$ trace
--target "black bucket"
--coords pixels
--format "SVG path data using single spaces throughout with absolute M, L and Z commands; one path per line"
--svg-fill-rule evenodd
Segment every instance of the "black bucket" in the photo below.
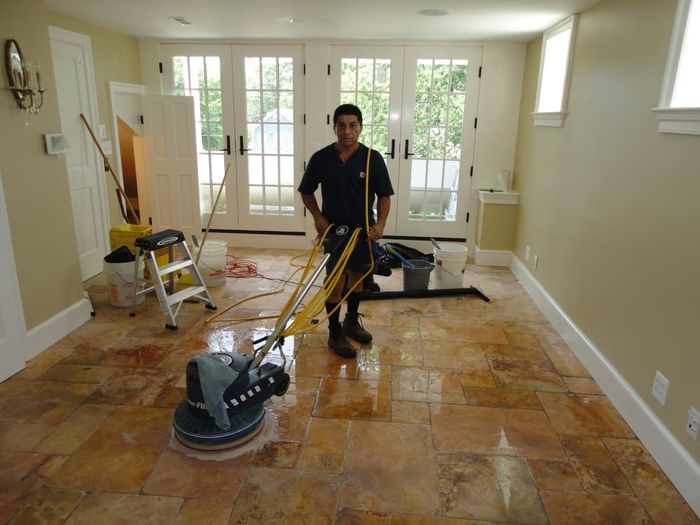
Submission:
M 423 260 L 407 260 L 402 263 L 403 271 L 403 281 L 404 291 L 428 290 L 430 275 L 434 267 L 433 263 Z

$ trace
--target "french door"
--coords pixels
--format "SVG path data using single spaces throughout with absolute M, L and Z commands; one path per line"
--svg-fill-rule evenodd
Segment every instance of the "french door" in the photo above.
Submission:
M 194 96 L 196 126 L 200 208 L 202 215 L 202 224 L 206 224 L 216 202 L 211 227 L 226 230 L 291 231 L 304 232 L 303 204 L 296 190 L 303 171 L 303 138 L 302 77 L 303 51 L 301 46 L 243 45 L 164 45 L 160 46 L 164 72 L 164 90 L 179 95 Z
M 361 141 L 384 153 L 396 195 L 392 207 L 392 214 L 384 234 L 419 237 L 465 238 L 473 156 L 478 95 L 478 71 L 481 61 L 481 48 L 441 47 L 406 47 L 364 48 L 336 45 L 331 53 L 335 68 L 335 79 L 331 81 L 331 101 L 356 103 L 367 115 Z

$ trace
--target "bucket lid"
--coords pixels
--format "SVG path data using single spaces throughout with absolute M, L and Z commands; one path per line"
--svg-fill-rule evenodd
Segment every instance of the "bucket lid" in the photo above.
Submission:
M 464 245 L 452 243 L 440 243 L 440 250 L 436 246 L 434 249 L 434 254 L 464 254 L 468 252 L 468 247 Z
M 121 246 L 104 257 L 104 261 L 108 263 L 119 263 L 134 262 L 135 258 L 130 249 L 125 245 Z

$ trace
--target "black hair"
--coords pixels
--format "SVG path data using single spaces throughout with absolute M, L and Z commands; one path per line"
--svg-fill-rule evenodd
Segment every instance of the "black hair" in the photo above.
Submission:
M 362 113 L 360 109 L 356 106 L 352 104 L 342 104 L 337 107 L 334 113 L 333 120 L 334 128 L 340 115 L 353 115 L 357 117 L 359 123 L 362 127 Z

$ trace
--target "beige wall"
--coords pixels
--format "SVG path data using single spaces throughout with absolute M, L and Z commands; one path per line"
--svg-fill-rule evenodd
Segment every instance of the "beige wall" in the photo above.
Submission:
M 515 253 L 522 261 L 526 244 L 540 258 L 535 277 L 615 367 L 695 459 L 700 462 L 700 442 L 691 440 L 683 430 L 690 405 L 700 409 L 700 235 L 700 137 L 657 133 L 657 119 L 650 109 L 658 104 L 676 3 L 669 0 L 604 0 L 580 16 L 567 120 L 563 128 L 534 127 L 530 114 L 534 107 L 541 45 L 539 40 L 528 45 L 513 189 L 521 193 Z M 649 393 L 656 369 L 671 381 L 666 406 L 661 407 Z
M 105 124 L 111 139 L 108 80 L 140 83 L 140 71 L 138 42 L 134 39 L 60 15 L 47 13 L 42 0 L 1 0 L 0 5 L 0 36 L 3 46 L 6 39 L 13 38 L 18 41 L 26 60 L 42 65 L 42 72 L 47 90 L 42 111 L 30 119 L 31 125 L 26 127 L 24 115 L 17 107 L 7 87 L 3 61 L 0 89 L 0 171 L 4 188 L 27 330 L 32 329 L 82 299 L 82 286 L 66 168 L 63 156 L 48 156 L 44 153 L 42 134 L 61 131 L 52 63 L 48 27 L 52 25 L 91 36 L 94 57 L 100 121 Z M 109 199 L 113 224 L 121 222 L 110 177 Z
M 132 37 L 111 31 L 58 13 L 47 12 L 48 25 L 89 36 L 91 40 L 97 96 L 99 120 L 106 128 L 108 138 L 114 142 L 111 117 L 109 85 L 109 81 L 137 84 L 141 84 L 141 73 L 138 40 Z M 110 174 L 106 172 L 111 226 L 124 223 L 118 208 L 115 191 L 116 186 Z M 109 162 L 116 170 L 112 155 Z
M 82 299 L 82 286 L 65 160 L 63 156 L 49 156 L 44 153 L 42 134 L 59 132 L 61 128 L 57 101 L 46 17 L 42 0 L 1 0 L 0 5 L 0 38 L 4 47 L 5 39 L 12 38 L 18 41 L 25 59 L 41 66 L 46 92 L 42 111 L 30 119 L 31 126 L 24 126 L 24 115 L 18 108 L 9 90 L 3 63 L 0 86 L 0 164 L 24 313 L 27 329 L 31 329 Z

